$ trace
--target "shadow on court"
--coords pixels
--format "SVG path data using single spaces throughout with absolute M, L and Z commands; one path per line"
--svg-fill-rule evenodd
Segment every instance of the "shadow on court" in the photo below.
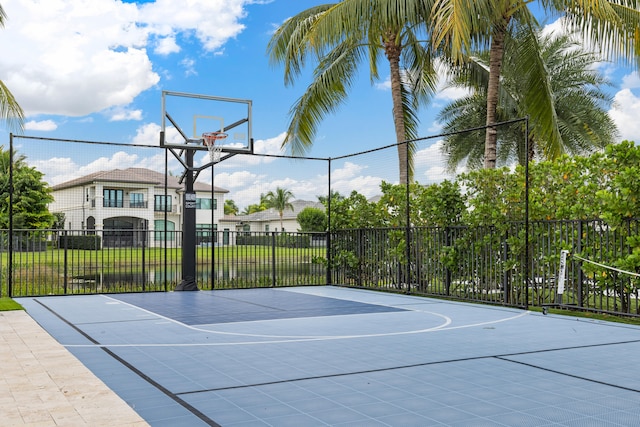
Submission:
M 153 426 L 207 425 L 238 426 L 437 426 L 517 426 L 636 426 L 640 417 L 640 391 L 633 363 L 640 351 L 640 327 L 541 314 L 514 309 L 459 303 L 409 296 L 333 287 L 288 288 L 26 298 L 19 299 L 30 315 Z

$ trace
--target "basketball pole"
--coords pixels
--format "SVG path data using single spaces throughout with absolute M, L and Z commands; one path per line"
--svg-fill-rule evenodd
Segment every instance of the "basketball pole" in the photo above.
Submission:
M 199 290 L 196 280 L 196 195 L 194 189 L 194 175 L 193 162 L 195 149 L 186 148 L 185 151 L 185 160 L 187 168 L 185 172 L 185 192 L 183 196 L 183 228 L 182 232 L 183 236 L 182 245 L 182 280 L 175 288 L 176 291 L 195 291 Z

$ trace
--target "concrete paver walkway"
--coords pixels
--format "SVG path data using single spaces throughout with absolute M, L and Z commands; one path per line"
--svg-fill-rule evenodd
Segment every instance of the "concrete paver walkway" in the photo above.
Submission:
M 148 425 L 139 415 L 69 352 L 46 332 L 24 311 L 0 312 L 0 410 L 2 426 L 121 426 L 142 427 Z

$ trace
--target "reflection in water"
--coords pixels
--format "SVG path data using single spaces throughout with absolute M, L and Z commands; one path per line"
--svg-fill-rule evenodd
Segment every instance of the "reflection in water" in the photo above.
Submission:
M 165 282 L 170 290 L 183 279 L 180 267 L 175 269 L 154 269 L 144 272 L 129 272 L 99 273 L 74 277 L 71 281 L 71 286 L 74 291 L 123 291 L 164 290 Z M 241 282 L 246 285 L 256 285 L 267 286 L 271 284 L 274 274 L 270 267 L 243 269 L 227 266 L 215 270 L 215 286 L 226 286 L 231 283 Z M 275 273 L 276 284 L 297 285 L 324 283 L 326 276 L 326 269 L 320 265 L 308 263 L 294 266 L 278 266 Z M 211 288 L 211 269 L 198 269 L 196 281 L 201 289 Z

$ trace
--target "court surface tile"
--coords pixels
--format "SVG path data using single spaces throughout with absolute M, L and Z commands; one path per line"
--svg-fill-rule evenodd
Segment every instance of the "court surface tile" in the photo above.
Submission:
M 328 286 L 311 287 L 26 298 L 18 299 L 30 315 L 153 426 L 634 426 L 640 423 L 640 390 L 633 365 L 640 351 L 640 327 L 537 313 L 522 310 Z

